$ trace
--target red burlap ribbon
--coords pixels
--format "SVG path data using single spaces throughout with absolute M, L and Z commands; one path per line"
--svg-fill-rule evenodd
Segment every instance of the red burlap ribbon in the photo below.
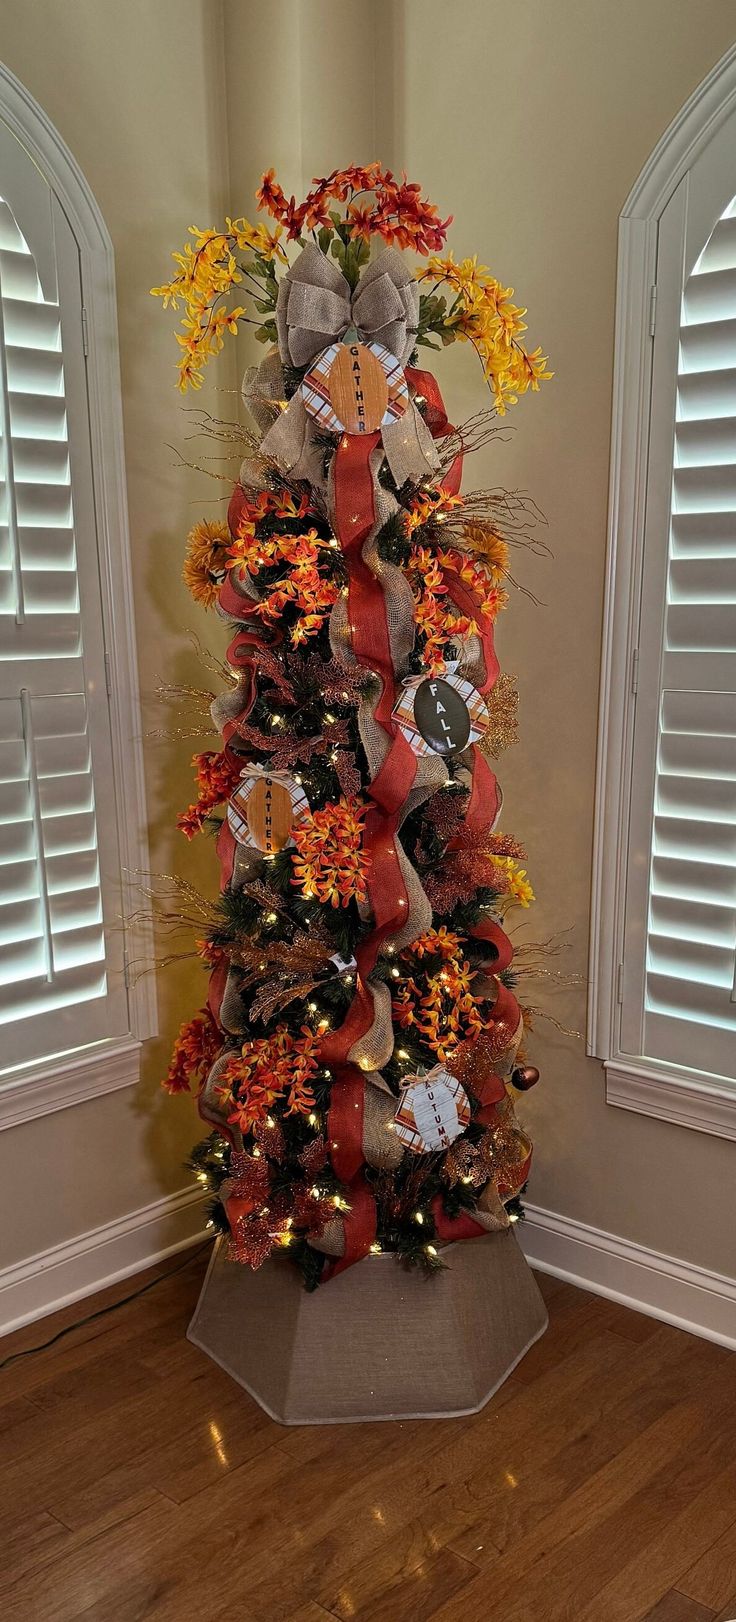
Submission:
M 486 1230 L 464 1211 L 453 1217 L 448 1216 L 444 1210 L 442 1202 L 442 1196 L 438 1193 L 433 1198 L 429 1205 L 434 1219 L 436 1237 L 444 1241 L 467 1239 L 482 1235 Z

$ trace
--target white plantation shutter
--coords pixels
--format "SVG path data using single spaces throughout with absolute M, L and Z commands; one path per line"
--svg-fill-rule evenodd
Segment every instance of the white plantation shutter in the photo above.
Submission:
M 0 122 L 0 1069 L 125 1034 L 130 1025 L 123 967 L 119 849 L 87 396 L 79 250 L 67 217 L 49 184 L 11 130 Z
M 736 129 L 733 117 L 679 184 L 659 221 L 652 387 L 642 589 L 635 666 L 638 675 L 633 732 L 632 777 L 622 957 L 619 979 L 621 1053 L 688 1070 L 703 1078 L 736 1079 L 736 200 Z

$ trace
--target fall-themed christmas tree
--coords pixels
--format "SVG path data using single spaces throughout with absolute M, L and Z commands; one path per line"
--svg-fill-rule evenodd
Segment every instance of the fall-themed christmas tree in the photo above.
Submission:
M 165 1086 L 174 1093 L 196 1086 L 209 1135 L 193 1152 L 193 1167 L 213 1191 L 212 1217 L 237 1259 L 256 1268 L 272 1253 L 296 1260 L 310 1286 L 372 1252 L 387 1251 L 431 1269 L 441 1266 L 443 1242 L 506 1227 L 519 1213 L 532 1147 L 515 1119 L 514 1096 L 537 1079 L 522 1050 L 528 1013 L 517 998 L 519 976 L 534 972 L 535 948 L 513 955 L 508 915 L 533 901 L 520 844 L 499 825 L 501 797 L 492 762 L 516 738 L 515 687 L 494 653 L 494 621 L 507 604 L 512 548 L 535 547 L 533 502 L 498 488 L 460 494 L 463 457 L 491 439 L 505 410 L 550 375 L 541 352 L 524 346 L 524 312 L 484 266 L 443 253 L 448 225 L 416 185 L 372 163 L 318 179 L 302 204 L 287 198 L 270 171 L 256 197 L 274 227 L 227 219 L 224 231 L 193 229 L 170 283 L 153 291 L 182 310 L 180 387 L 197 387 L 207 360 L 248 320 L 269 350 L 242 385 L 249 425 L 207 424 L 246 452 L 225 521 L 199 522 L 189 537 L 183 575 L 195 599 L 214 609 L 229 628 L 223 688 L 211 705 L 223 746 L 196 755 L 197 800 L 178 820 L 186 837 L 214 829 L 222 881 L 216 905 L 180 884 L 176 916 L 194 925 L 210 984 L 206 1007 L 181 1027 Z M 486 408 L 463 427 L 451 427 L 435 377 L 417 365 L 418 352 L 459 341 L 473 345 L 491 395 Z

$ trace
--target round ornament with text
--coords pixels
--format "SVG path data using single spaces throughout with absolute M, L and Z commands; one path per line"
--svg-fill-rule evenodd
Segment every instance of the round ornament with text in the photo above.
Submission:
M 240 783 L 229 800 L 227 812 L 227 820 L 234 837 L 238 843 L 252 847 L 268 855 L 276 854 L 292 842 L 292 829 L 297 816 L 309 807 L 303 789 L 285 773 L 271 773 L 252 765 L 242 775 Z
M 440 1064 L 422 1076 L 413 1076 L 403 1085 L 399 1102 L 394 1119 L 394 1130 L 406 1147 L 418 1154 L 444 1150 L 464 1131 L 470 1121 L 470 1107 L 467 1094 L 459 1081 Z
M 365 344 L 357 340 L 334 343 L 321 353 L 303 379 L 301 390 L 307 411 L 319 421 L 322 427 L 333 433 L 370 434 L 402 416 L 408 404 L 408 390 L 403 370 L 395 356 L 378 343 Z
M 462 751 L 481 737 L 488 724 L 488 710 L 480 694 L 468 681 L 449 671 L 445 677 L 412 678 L 405 683 L 394 712 L 404 734 L 417 755 L 448 755 Z

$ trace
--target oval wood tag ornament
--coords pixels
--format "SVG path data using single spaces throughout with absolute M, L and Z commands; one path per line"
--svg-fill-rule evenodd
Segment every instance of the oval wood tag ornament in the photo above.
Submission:
M 247 802 L 247 819 L 249 831 L 256 847 L 266 853 L 274 853 L 283 849 L 290 839 L 293 820 L 293 806 L 291 796 L 284 785 L 265 776 L 254 784 Z
M 274 855 L 284 849 L 291 841 L 294 821 L 308 803 L 302 789 L 290 778 L 254 769 L 247 773 L 229 800 L 227 816 L 232 833 L 239 843 L 249 845 L 268 855 Z
M 364 343 L 357 342 L 340 345 L 330 368 L 328 386 L 330 402 L 335 415 L 348 434 L 373 433 L 380 427 L 388 406 L 389 393 L 386 372 L 375 354 Z

